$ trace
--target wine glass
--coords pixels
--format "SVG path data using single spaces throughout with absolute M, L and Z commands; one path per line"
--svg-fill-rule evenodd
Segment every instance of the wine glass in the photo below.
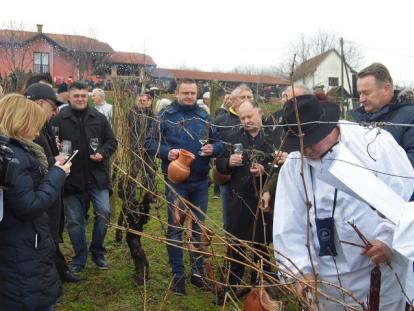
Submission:
M 72 142 L 68 140 L 63 140 L 61 144 L 61 149 L 60 154 L 64 156 L 66 157 L 64 158 L 68 158 L 72 152 Z
M 242 155 L 243 154 L 244 148 L 242 144 L 240 143 L 236 143 L 236 145 L 235 143 L 233 147 L 234 151 L 234 154 L 238 155 Z
M 99 138 L 90 138 L 90 143 L 89 141 L 90 146 L 94 152 L 95 153 L 99 146 Z
M 52 131 L 52 132 L 54 136 L 56 141 L 60 140 L 59 139 L 59 127 L 57 126 L 53 126 L 51 127 Z
M 199 136 L 198 135 L 198 140 L 202 147 L 208 143 L 209 141 L 209 129 L 207 128 L 203 128 L 205 129 L 202 129 Z M 204 156 L 204 153 L 201 150 L 197 153 L 201 156 Z

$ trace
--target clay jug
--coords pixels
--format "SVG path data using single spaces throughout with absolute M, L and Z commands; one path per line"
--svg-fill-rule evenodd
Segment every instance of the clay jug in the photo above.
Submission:
M 253 288 L 248 295 L 244 303 L 243 307 L 243 311 L 283 311 L 284 307 L 282 301 L 275 300 L 276 297 L 273 299 L 266 289 L 262 288 Z M 275 295 L 274 289 L 268 289 L 273 292 L 273 295 Z
M 190 166 L 192 162 L 193 162 L 195 158 L 194 154 L 184 149 L 180 149 L 179 153 L 178 158 L 170 163 L 168 167 L 168 176 L 169 180 L 176 184 L 178 184 L 184 181 L 189 177 L 190 173 Z
M 262 306 L 260 302 L 260 293 L 258 289 L 252 289 L 248 295 L 244 303 L 243 307 L 243 311 L 265 311 Z

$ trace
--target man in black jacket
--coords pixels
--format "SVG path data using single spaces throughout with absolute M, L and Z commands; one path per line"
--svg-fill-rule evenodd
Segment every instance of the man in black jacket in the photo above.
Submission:
M 88 92 L 88 86 L 81 82 L 75 81 L 69 88 L 70 107 L 61 111 L 53 120 L 53 124 L 59 127 L 59 137 L 61 141 L 66 140 L 71 142 L 73 150 L 79 150 L 78 155 L 73 159 L 71 173 L 65 183 L 64 201 L 68 232 L 75 252 L 72 263 L 72 272 L 79 273 L 85 266 L 88 253 L 85 233 L 86 229 L 85 210 L 88 196 L 93 204 L 95 218 L 90 249 L 93 260 L 99 269 L 107 269 L 108 265 L 104 256 L 106 251 L 103 245 L 106 233 L 110 215 L 109 192 L 110 188 L 109 159 L 118 146 L 110 125 L 104 115 L 94 109 L 87 106 Z
M 270 271 L 269 256 L 266 246 L 271 241 L 272 223 L 272 212 L 270 208 L 265 210 L 259 205 L 260 191 L 264 183 L 272 161 L 273 145 L 270 135 L 263 126 L 263 114 L 256 104 L 249 101 L 245 101 L 238 107 L 239 119 L 243 127 L 228 138 L 227 142 L 233 146 L 225 153 L 217 158 L 217 168 L 221 173 L 231 175 L 229 186 L 230 191 L 226 230 L 236 239 L 229 241 L 235 244 L 229 250 L 228 256 L 236 260 L 229 262 L 230 268 L 228 283 L 232 285 L 241 283 L 243 276 L 248 256 L 245 247 L 240 245 L 240 240 L 254 248 L 264 259 L 263 268 L 266 273 Z M 252 285 L 256 283 L 257 274 L 252 270 L 251 280 Z M 219 295 L 217 303 L 222 304 L 223 295 Z M 258 265 L 259 257 L 255 254 L 253 260 Z M 242 149 L 236 150 L 236 144 L 241 145 Z M 241 295 L 245 291 L 240 291 L 237 295 Z
M 238 109 L 241 103 L 246 100 L 253 100 L 253 93 L 251 89 L 245 84 L 241 84 L 232 91 L 230 95 L 231 101 L 231 105 L 227 114 L 222 114 L 216 118 L 215 123 L 218 127 L 221 137 L 224 142 L 228 142 L 229 138 L 230 137 L 238 132 L 240 128 L 240 120 L 238 114 Z M 224 229 L 227 229 L 228 220 L 227 213 L 229 201 L 230 194 L 230 190 L 229 183 L 226 183 L 219 186 L 220 190 L 220 194 L 222 206 L 223 224 Z
M 49 167 L 53 167 L 57 161 L 63 164 L 65 158 L 59 154 L 56 142 L 51 130 L 50 121 L 56 115 L 58 108 L 62 103 L 57 98 L 55 93 L 51 87 L 44 83 L 34 83 L 28 87 L 25 93 L 26 97 L 36 102 L 43 110 L 47 118 L 47 121 L 34 142 L 43 147 L 48 163 Z M 55 261 L 60 277 L 63 282 L 77 282 L 81 280 L 78 276 L 74 275 L 69 269 L 66 261 L 59 247 L 59 243 L 63 242 L 62 236 L 64 225 L 64 212 L 62 198 L 60 194 L 51 208 L 47 210 L 50 221 L 51 236 L 55 242 L 56 252 Z

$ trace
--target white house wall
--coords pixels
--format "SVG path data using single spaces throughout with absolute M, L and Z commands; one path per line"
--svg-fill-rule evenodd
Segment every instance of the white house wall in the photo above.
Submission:
M 319 65 L 315 72 L 306 77 L 303 78 L 296 82 L 301 83 L 312 89 L 313 87 L 321 85 L 325 86 L 324 90 L 327 92 L 332 88 L 329 84 L 328 77 L 338 77 L 338 86 L 342 85 L 341 84 L 341 60 L 339 56 L 335 52 L 331 52 Z M 351 85 L 351 89 L 349 88 L 347 80 L 345 70 L 344 73 L 344 87 L 346 91 L 350 94 L 352 94 L 352 73 L 347 66 L 348 71 L 349 79 Z

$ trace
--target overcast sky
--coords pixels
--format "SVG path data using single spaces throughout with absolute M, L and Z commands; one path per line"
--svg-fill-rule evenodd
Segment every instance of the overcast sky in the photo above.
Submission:
M 11 20 L 23 23 L 28 30 L 36 31 L 36 24 L 44 24 L 43 32 L 89 35 L 110 44 L 114 50 L 149 54 L 160 67 L 195 67 L 201 70 L 229 70 L 241 64 L 252 64 L 260 67 L 277 65 L 286 58 L 290 42 L 298 40 L 301 34 L 312 35 L 320 31 L 333 32 L 342 36 L 346 42 L 357 43 L 365 56 L 365 65 L 375 62 L 381 62 L 387 66 L 396 82 L 414 85 L 414 0 L 372 1 L 357 0 L 339 1 L 305 0 L 301 1 L 289 0 L 284 1 L 268 0 L 212 0 L 208 1 L 186 0 L 118 0 L 114 1 L 76 0 L 61 1 L 3 0 L 1 4 L 0 21 L 3 27 Z

